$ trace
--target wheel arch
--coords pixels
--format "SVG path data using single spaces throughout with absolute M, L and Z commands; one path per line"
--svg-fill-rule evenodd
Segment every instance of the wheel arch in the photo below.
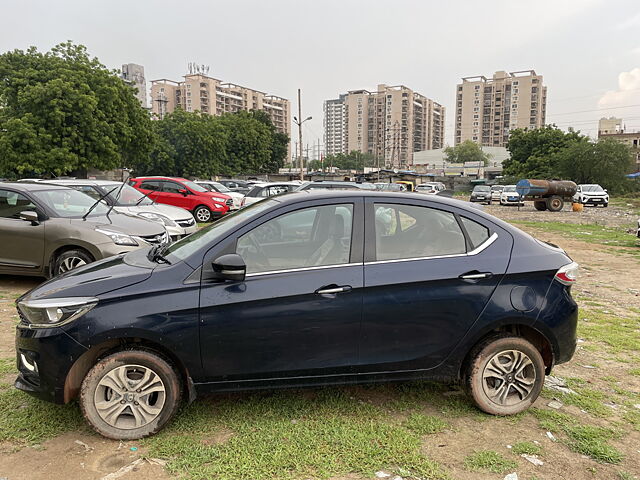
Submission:
M 186 397 L 190 403 L 195 397 L 195 390 L 188 369 L 170 350 L 158 343 L 142 337 L 108 339 L 91 347 L 78 358 L 67 373 L 64 384 L 63 401 L 67 403 L 78 397 L 82 382 L 89 371 L 100 359 L 117 352 L 134 349 L 148 351 L 157 355 L 168 361 L 176 368 L 180 375 L 180 382 Z
M 84 251 L 95 261 L 101 259 L 100 253 L 94 246 L 80 242 L 76 243 L 65 243 L 61 245 L 55 246 L 49 255 L 49 259 L 46 265 L 47 269 L 48 269 L 47 273 L 51 275 L 57 257 L 67 251 L 79 249 Z
M 491 337 L 497 337 L 506 334 L 510 334 L 517 337 L 523 338 L 531 343 L 541 354 L 545 367 L 545 372 L 548 376 L 553 366 L 555 357 L 553 344 L 545 334 L 532 326 L 521 323 L 511 322 L 495 326 L 481 334 L 471 343 L 463 360 L 460 364 L 458 370 L 458 379 L 464 379 L 468 366 L 472 359 L 471 356 L 477 345 Z

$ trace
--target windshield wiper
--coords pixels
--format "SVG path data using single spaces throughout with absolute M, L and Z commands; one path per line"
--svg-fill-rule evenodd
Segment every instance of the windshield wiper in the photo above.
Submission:
M 138 206 L 145 198 L 149 198 L 147 197 L 154 191 L 149 191 L 140 198 L 134 205 L 134 206 Z M 153 202 L 151 203 L 155 203 L 155 200 L 150 198 L 149 199 Z
M 96 201 L 88 210 L 82 217 L 83 220 L 86 220 L 86 218 L 100 202 L 101 201 L 105 198 L 118 187 L 114 187 L 114 188 L 102 194 Z
M 110 206 L 106 214 L 107 217 L 109 217 L 109 215 L 113 209 L 114 206 L 116 202 L 118 202 L 123 188 L 125 184 L 123 181 L 118 188 L 120 188 L 115 196 L 113 203 Z
M 147 256 L 150 261 L 161 263 L 170 264 L 172 263 L 165 257 L 163 255 L 166 245 L 162 244 L 159 244 L 152 247 L 149 252 Z

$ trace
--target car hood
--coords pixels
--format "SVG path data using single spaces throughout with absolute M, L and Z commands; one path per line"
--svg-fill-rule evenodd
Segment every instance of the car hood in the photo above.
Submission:
M 149 249 L 144 248 L 129 253 L 125 263 L 123 255 L 114 256 L 109 258 L 91 263 L 54 278 L 36 287 L 18 299 L 18 301 L 68 297 L 99 296 L 143 281 L 149 278 L 157 264 L 147 260 L 146 256 Z M 135 257 L 133 262 L 128 257 Z
M 157 222 L 135 216 L 111 212 L 110 216 L 89 216 L 86 220 L 78 219 L 71 219 L 71 226 L 84 227 L 90 226 L 128 235 L 139 236 L 146 236 L 161 235 L 166 232 L 165 228 Z
M 198 194 L 210 197 L 216 200 L 221 200 L 223 201 L 232 198 L 227 194 L 216 192 L 202 192 Z
M 599 196 L 603 197 L 608 195 L 607 192 L 582 192 L 582 195 L 585 196 Z
M 150 205 L 130 206 L 124 206 L 116 207 L 121 212 L 133 215 L 138 215 L 142 213 L 153 213 L 162 215 L 172 220 L 185 220 L 191 218 L 192 216 L 190 212 L 181 208 L 164 204 L 155 203 Z

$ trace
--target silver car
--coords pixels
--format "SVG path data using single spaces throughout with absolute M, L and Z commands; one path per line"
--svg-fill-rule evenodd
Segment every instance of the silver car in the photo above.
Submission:
M 230 208 L 230 210 L 236 210 L 241 207 L 242 201 L 245 195 L 236 191 L 232 191 L 224 185 L 220 183 L 215 181 L 201 180 L 195 180 L 195 183 L 210 191 L 222 193 L 231 197 L 233 204 Z
M 71 188 L 43 183 L 0 183 L 0 274 L 43 276 L 55 276 L 91 262 L 145 247 L 169 243 L 169 235 L 162 224 L 141 217 L 123 214 L 83 193 Z
M 142 217 L 162 224 L 169 234 L 172 240 L 177 240 L 196 231 L 197 225 L 193 215 L 187 210 L 174 206 L 157 203 L 130 185 L 114 181 L 100 180 L 70 179 L 55 179 L 40 182 L 66 186 L 76 189 L 96 199 L 103 198 L 106 204 L 112 206 L 118 212 Z

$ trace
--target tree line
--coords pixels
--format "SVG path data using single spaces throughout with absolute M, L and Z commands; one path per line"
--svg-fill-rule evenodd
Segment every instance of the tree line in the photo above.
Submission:
M 149 174 L 198 177 L 273 172 L 284 165 L 289 141 L 288 135 L 277 131 L 266 113 L 259 111 L 242 111 L 217 117 L 179 109 L 161 119 L 153 119 L 135 97 L 136 89 L 120 78 L 117 71 L 108 69 L 96 59 L 89 56 L 85 46 L 65 42 L 44 53 L 32 47 L 25 51 L 15 50 L 0 55 L 0 177 L 17 178 L 26 176 L 59 175 L 85 171 L 91 168 L 106 170 L 127 167 L 139 175 Z
M 603 139 L 595 141 L 577 131 L 564 132 L 554 125 L 549 125 L 536 129 L 516 129 L 511 131 L 507 147 L 511 157 L 503 162 L 503 175 L 518 179 L 527 178 L 571 180 L 579 184 L 597 183 L 616 194 L 639 189 L 638 182 L 627 178 L 626 175 L 634 170 L 634 156 L 629 146 L 612 139 Z

